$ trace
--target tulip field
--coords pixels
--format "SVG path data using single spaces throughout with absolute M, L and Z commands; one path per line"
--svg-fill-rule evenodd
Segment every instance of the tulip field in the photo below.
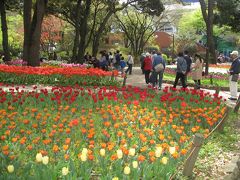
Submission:
M 75 85 L 75 84 L 87 86 L 100 85 L 98 86 L 111 85 L 117 85 L 120 84 L 111 77 L 113 76 L 118 76 L 118 71 L 108 72 L 104 71 L 100 69 L 91 68 L 79 67 L 68 66 L 62 67 L 46 66 L 48 67 L 39 67 L 17 66 L 0 65 L 0 82 L 7 84 L 16 84 L 27 85 L 36 84 L 59 85 Z
M 35 86 L 29 91 L 22 90 L 22 86 L 13 85 L 0 90 L 0 179 L 116 179 L 167 179 L 175 172 L 177 167 L 184 161 L 191 146 L 192 138 L 195 133 L 202 133 L 206 138 L 209 133 L 223 117 L 226 110 L 223 99 L 217 95 L 213 96 L 203 91 L 175 89 L 167 87 L 160 94 L 151 89 L 142 89 L 130 86 L 119 88 L 115 86 L 101 86 L 88 87 L 76 85 L 63 87 L 39 88 Z

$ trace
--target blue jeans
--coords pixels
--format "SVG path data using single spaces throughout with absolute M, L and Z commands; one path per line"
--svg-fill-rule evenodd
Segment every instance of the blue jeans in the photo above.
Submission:
M 157 83 L 159 84 L 159 88 L 163 87 L 162 86 L 163 76 L 164 71 L 161 71 L 158 73 L 154 71 L 151 73 L 153 73 L 154 81 L 152 82 L 153 84 L 153 86 L 154 88 Z

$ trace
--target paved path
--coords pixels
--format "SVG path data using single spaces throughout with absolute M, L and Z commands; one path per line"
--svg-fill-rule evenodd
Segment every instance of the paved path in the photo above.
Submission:
M 140 68 L 141 67 L 135 67 L 134 66 L 132 75 L 128 75 L 126 84 L 129 85 L 131 85 L 143 88 L 147 87 L 147 86 L 145 82 L 145 78 L 143 73 L 142 75 L 142 72 Z M 223 97 L 223 98 L 227 100 L 226 102 L 229 106 L 234 107 L 236 103 L 236 101 L 231 101 L 227 99 L 230 97 L 230 92 L 228 91 L 220 91 L 219 95 Z M 215 90 L 203 89 L 204 91 L 209 92 L 212 94 L 216 93 L 215 92 Z M 169 84 L 163 83 L 163 89 L 166 86 L 172 86 L 172 84 Z

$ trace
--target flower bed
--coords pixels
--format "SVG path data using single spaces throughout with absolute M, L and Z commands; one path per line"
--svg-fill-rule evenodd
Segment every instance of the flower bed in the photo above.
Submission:
M 219 96 L 211 97 L 209 93 L 201 91 L 190 90 L 182 91 L 166 87 L 161 94 L 149 89 L 141 89 L 134 87 L 128 87 L 119 89 L 115 87 L 96 87 L 92 89 L 76 86 L 72 87 L 54 87 L 48 90 L 34 87 L 34 91 L 24 92 L 18 87 L 9 87 L 9 92 L 0 90 L 0 142 L 0 179 L 19 179 L 57 179 L 61 178 L 74 179 L 88 179 L 92 178 L 109 179 L 140 179 L 169 178 L 183 160 L 190 147 L 191 138 L 195 132 L 203 133 L 206 137 L 224 115 L 226 108 Z
M 42 84 L 59 85 L 57 84 L 66 85 L 73 85 L 77 84 L 82 85 L 115 85 L 119 83 L 115 80 L 111 80 L 112 72 L 107 72 L 99 69 L 91 68 L 79 68 L 67 67 L 63 68 L 51 67 L 40 67 L 14 66 L 0 65 L 0 82 L 6 83 L 19 84 Z M 115 77 L 118 72 L 114 72 Z
M 229 64 L 210 64 L 209 67 L 216 68 L 226 69 L 230 69 L 231 65 Z

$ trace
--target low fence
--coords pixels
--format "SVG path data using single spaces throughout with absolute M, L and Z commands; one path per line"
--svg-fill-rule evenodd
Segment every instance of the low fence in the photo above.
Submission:
M 188 155 L 184 163 L 183 162 L 183 175 L 188 177 L 192 176 L 193 171 L 199 152 L 201 147 L 204 143 L 205 140 L 209 137 L 216 131 L 223 132 L 224 125 L 229 115 L 230 111 L 231 108 L 227 107 L 227 108 L 224 115 L 222 119 L 210 133 L 204 139 L 204 136 L 202 134 L 196 133 L 194 136 L 191 149 L 188 153 Z M 177 175 L 179 171 L 178 171 L 173 175 L 172 175 L 170 179 L 174 179 L 176 175 Z M 180 170 L 182 167 L 179 167 Z

